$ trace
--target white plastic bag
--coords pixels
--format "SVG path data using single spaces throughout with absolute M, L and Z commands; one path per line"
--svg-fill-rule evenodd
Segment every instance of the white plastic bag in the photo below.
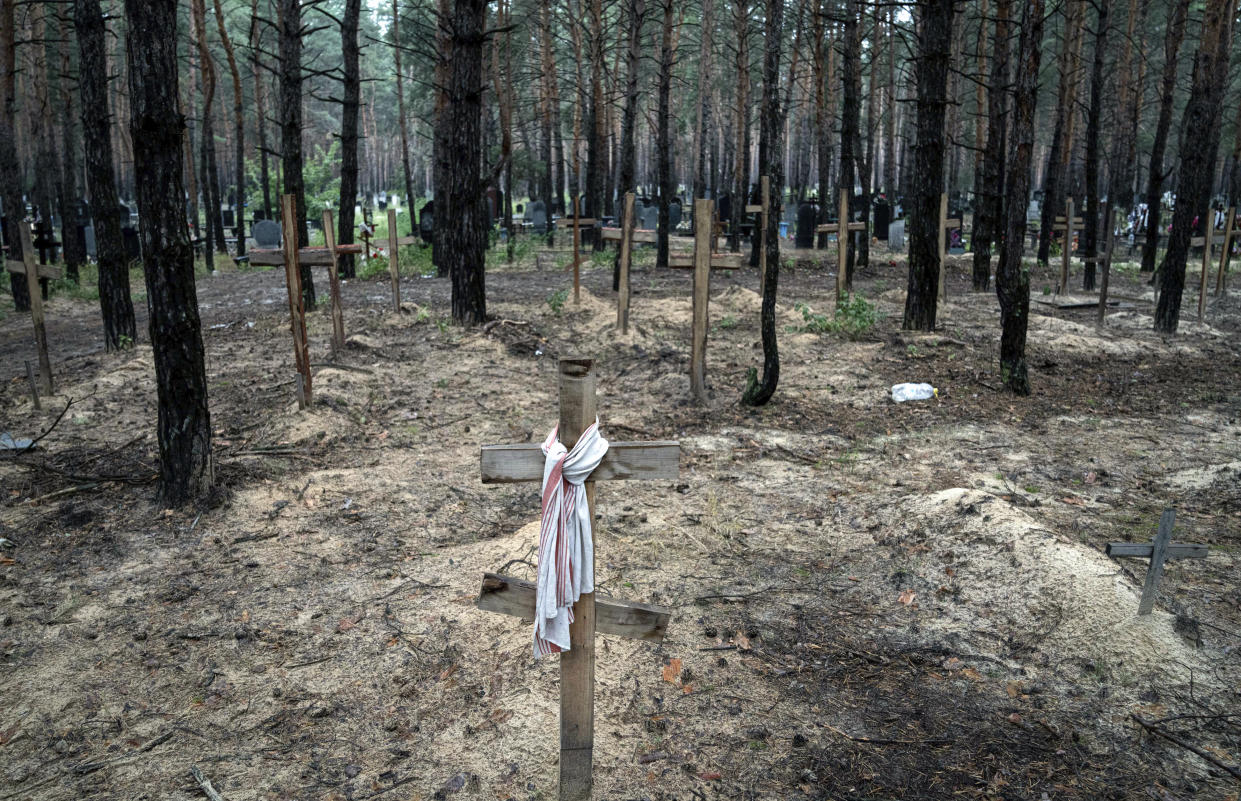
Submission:
M 893 401 L 899 403 L 912 400 L 923 400 L 937 397 L 938 390 L 928 383 L 902 383 L 892 386 L 891 395 Z

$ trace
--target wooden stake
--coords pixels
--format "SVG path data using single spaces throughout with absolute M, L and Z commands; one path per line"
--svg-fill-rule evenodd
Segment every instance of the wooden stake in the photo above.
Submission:
M 387 212 L 388 220 L 389 255 L 389 270 L 394 305 L 394 309 L 399 315 L 401 304 L 400 298 L 399 277 L 397 217 L 395 209 L 389 208 Z
M 34 247 L 31 240 L 29 228 L 26 224 L 20 222 L 18 226 L 22 252 L 22 262 L 6 262 L 7 269 L 11 272 L 22 272 L 26 276 L 39 363 L 39 372 L 42 384 L 40 388 L 45 396 L 53 395 L 53 386 L 45 324 L 42 291 L 40 278 L 60 277 L 59 269 L 40 265 L 36 262 Z
M 1159 583 L 1163 573 L 1168 544 L 1170 540 L 1175 520 L 1175 510 L 1167 509 L 1161 516 L 1158 532 L 1154 540 L 1150 563 L 1144 583 L 1138 612 L 1140 616 L 1150 614 L 1156 599 Z
M 34 411 L 41 411 L 42 407 L 39 395 L 38 385 L 36 380 L 33 366 L 30 360 L 25 360 L 25 366 L 31 394 L 33 407 Z
M 595 606 L 593 593 L 582 595 L 574 607 L 574 619 L 570 626 L 571 650 L 560 655 L 561 682 L 560 715 L 560 800 L 565 801 L 590 801 L 592 790 L 593 745 L 593 695 L 595 660 Z M 579 437 L 596 419 L 596 395 L 597 377 L 592 358 L 561 359 L 559 383 L 560 405 L 559 438 L 570 451 Z M 585 485 L 590 519 L 594 521 L 595 483 L 588 480 Z
M 1230 207 L 1227 212 L 1223 245 L 1219 265 L 1215 293 L 1217 297 L 1222 296 L 1224 292 L 1226 271 L 1230 260 L 1232 241 L 1234 233 L 1234 224 L 1237 211 L 1236 207 Z
M 705 353 L 708 319 L 709 285 L 711 264 L 711 221 L 714 203 L 709 199 L 694 199 L 695 244 L 692 301 L 691 395 L 697 402 L 705 404 L 708 400 L 705 384 Z
M 622 216 L 622 236 L 620 248 L 619 263 L 618 319 L 617 324 L 623 334 L 627 334 L 628 324 L 630 293 L 630 268 L 632 244 L 633 216 L 635 197 L 634 192 L 627 192 L 624 197 Z
M 1065 235 L 1062 251 L 1062 268 L 1060 282 L 1059 293 L 1064 295 L 1068 291 L 1067 287 L 1068 281 L 1073 238 L 1074 205 L 1071 197 L 1066 200 Z
M 941 193 L 939 209 L 938 244 L 939 268 L 939 301 L 946 301 L 946 271 L 948 208 L 948 199 L 946 193 Z
M 299 372 L 295 374 L 296 378 L 296 397 L 299 410 L 304 410 L 306 407 L 305 378 L 303 374 Z
M 301 401 L 306 406 L 310 405 L 312 397 L 312 388 L 309 361 L 307 336 L 300 273 L 299 252 L 297 236 L 295 196 L 291 194 L 281 196 L 281 209 L 283 240 L 284 261 L 295 353 L 295 362 L 298 373 L 303 377 L 303 397 Z
M 1101 278 L 1099 303 L 1097 313 L 1097 326 L 1102 327 L 1105 323 L 1105 317 L 1110 281 L 1110 271 L 1114 246 L 1113 235 L 1112 202 L 1109 200 L 1104 203 L 1104 211 L 1103 218 L 1105 226 L 1104 232 L 1104 253 L 1101 265 L 1102 274 Z
M 580 233 L 578 221 L 579 215 L 579 198 L 574 196 L 572 200 L 572 206 L 573 218 L 572 227 L 573 251 L 574 296 L 575 304 L 580 305 Z
M 837 238 L 838 260 L 838 271 L 836 285 L 836 302 L 838 306 L 843 302 L 846 291 L 846 278 L 848 247 L 848 221 L 849 215 L 847 190 L 843 189 L 839 193 Z
M 765 294 L 765 277 L 767 265 L 767 248 L 768 222 L 770 211 L 770 177 L 764 174 L 760 179 L 760 244 L 759 262 L 760 274 L 760 296 Z
M 323 225 L 325 237 L 325 244 L 330 255 L 329 269 L 330 289 L 330 310 L 333 328 L 331 343 L 332 351 L 334 357 L 344 349 L 344 337 L 343 314 L 341 302 L 338 262 L 338 257 L 333 217 L 330 210 L 324 209 L 323 214 Z

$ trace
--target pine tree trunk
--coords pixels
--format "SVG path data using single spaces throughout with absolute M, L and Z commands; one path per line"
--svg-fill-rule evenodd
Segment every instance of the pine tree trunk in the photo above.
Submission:
M 79 47 L 80 84 L 86 174 L 95 233 L 99 297 L 104 329 L 105 351 L 114 351 L 133 346 L 136 339 L 136 324 L 131 296 L 129 271 L 124 248 L 121 217 L 115 182 L 111 144 L 110 117 L 92 110 L 107 108 L 107 75 L 105 45 L 106 27 L 99 0 L 76 0 L 74 21 Z
M 1229 67 L 1234 0 L 1206 0 L 1201 44 L 1195 57 L 1191 90 L 1184 116 L 1176 197 L 1167 252 L 1160 269 L 1160 292 L 1154 320 L 1155 330 L 1168 335 L 1177 331 L 1188 256 L 1194 220 L 1205 212 L 1210 197 L 1221 131 L 1222 103 Z M 1204 220 L 1204 230 L 1211 230 L 1208 221 Z
M 1100 219 L 1100 148 L 1102 99 L 1106 89 L 1104 71 L 1105 53 L 1110 13 L 1111 0 L 1095 0 L 1097 11 L 1093 60 L 1090 89 L 1091 93 L 1087 116 L 1085 176 L 1086 184 L 1086 208 L 1083 223 L 1082 251 L 1086 261 L 1083 272 L 1083 289 L 1088 291 L 1095 290 L 1096 265 L 1093 260 L 1098 254 Z
M 1063 48 L 1060 57 L 1059 87 L 1054 128 L 1044 181 L 1044 196 L 1041 211 L 1038 261 L 1046 265 L 1050 256 L 1050 245 L 1057 215 L 1064 215 L 1066 188 L 1069 181 L 1067 172 L 1073 147 L 1073 123 L 1076 113 L 1076 94 L 1078 82 L 1078 69 L 1086 0 L 1066 0 Z
M 740 232 L 748 216 L 745 210 L 749 198 L 750 138 L 749 104 L 750 84 L 749 24 L 750 0 L 734 0 L 733 22 L 736 41 L 736 53 L 735 72 L 737 76 L 735 122 L 734 136 L 737 141 L 733 180 L 733 218 L 730 228 L 730 250 L 740 252 Z
M 1022 264 L 1034 142 L 1034 129 L 1043 23 L 1043 0 L 1032 0 L 1024 5 L 1018 54 L 1012 139 L 1013 143 L 1006 171 L 1005 229 L 996 274 L 996 287 L 1001 313 L 1000 372 L 1005 387 L 1016 395 L 1028 395 L 1030 391 L 1026 350 L 1030 295 L 1029 270 Z
M 1163 185 L 1166 175 L 1164 169 L 1164 158 L 1171 125 L 1176 82 L 1179 50 L 1183 40 L 1190 0 L 1173 0 L 1174 4 L 1171 10 L 1165 37 L 1165 60 L 1161 82 L 1159 113 L 1150 158 L 1146 191 L 1147 213 L 1147 223 L 1142 253 L 1142 272 L 1150 272 L 1155 269 L 1158 245 L 1161 233 L 1161 220 Z
M 442 192 L 446 192 L 451 179 L 446 169 L 451 160 L 451 147 L 452 131 L 448 123 L 447 94 L 446 88 L 451 68 L 447 58 L 453 46 L 444 21 L 451 17 L 454 0 L 437 0 L 437 14 L 440 21 L 436 31 L 436 51 L 435 84 L 432 90 L 434 97 L 434 123 L 432 143 L 433 182 L 434 196 L 437 200 Z M 441 203 L 436 203 L 432 223 L 432 259 L 438 277 L 449 277 L 449 263 L 446 257 L 446 240 L 449 222 Z
M 8 259 L 19 260 L 23 257 L 19 230 L 24 218 L 24 202 L 16 134 L 16 66 L 15 62 L 16 44 L 15 7 L 19 0 L 0 0 L 0 89 L 3 93 L 3 104 L 0 108 L 0 202 L 5 210 L 3 235 Z M 10 287 L 17 312 L 30 311 L 30 298 L 25 275 L 9 273 Z
M 604 42 L 602 0 L 591 0 L 588 18 L 588 60 L 590 67 L 590 84 L 585 125 L 588 139 L 584 216 L 595 218 L 602 216 L 605 212 L 604 188 L 607 164 L 605 135 L 603 77 Z M 594 248 L 599 249 L 602 242 L 596 239 Z
M 340 180 L 338 199 L 337 242 L 341 244 L 352 244 L 355 240 L 355 208 L 357 203 L 359 170 L 358 159 L 359 133 L 359 112 L 361 97 L 358 36 L 361 0 L 347 0 L 341 20 L 343 88 L 341 127 Z M 401 75 L 398 56 L 397 76 L 398 92 L 398 112 L 402 137 L 401 142 L 406 176 L 407 200 L 412 225 L 414 218 L 414 203 L 409 175 Z M 340 275 L 346 278 L 356 277 L 356 263 L 354 254 L 343 254 L 338 263 Z M 393 31 L 394 42 L 397 35 L 397 21 L 394 8 Z
M 628 45 L 626 53 L 626 66 L 627 74 L 620 147 L 620 172 L 618 184 L 618 194 L 623 198 L 626 192 L 636 192 L 635 167 L 636 156 L 635 133 L 638 100 L 639 70 L 641 51 L 641 33 L 646 11 L 646 0 L 627 0 L 626 11 L 628 22 Z M 618 248 L 613 274 L 613 291 L 620 290 L 620 252 Z
M 244 116 L 243 112 L 244 100 L 240 74 L 231 40 L 228 35 L 222 10 L 223 0 L 214 0 L 215 19 L 230 71 L 233 93 L 234 153 L 235 213 L 236 257 L 245 255 L 245 225 L 244 220 L 246 205 L 245 142 Z
M 783 0 L 766 0 L 761 126 L 759 149 L 760 172 L 769 176 L 773 193 L 781 197 L 784 184 L 784 170 L 780 139 L 784 121 L 779 93 L 780 63 L 783 28 Z M 744 405 L 759 406 L 766 404 L 776 392 L 780 372 L 775 311 L 779 272 L 779 213 L 774 213 L 779 204 L 773 204 L 773 213 L 769 214 L 767 223 L 766 270 L 763 287 L 760 324 L 764 360 L 761 382 L 758 378 L 756 369 L 751 368 L 741 400 Z
M 670 94 L 673 64 L 675 60 L 675 51 L 673 37 L 673 14 L 675 6 L 674 0 L 662 0 L 663 17 L 659 73 L 657 127 L 657 150 L 659 198 L 656 269 L 667 268 L 669 255 L 670 204 L 675 190 L 671 159 L 671 128 Z
M 345 106 L 347 115 L 349 104 L 353 104 L 351 129 L 346 118 L 342 118 L 342 147 L 346 144 L 346 135 L 352 138 L 353 153 L 352 158 L 353 179 L 351 183 L 353 194 L 349 196 L 349 226 L 353 224 L 353 209 L 356 199 L 357 175 L 357 117 L 360 100 L 360 80 L 358 68 L 358 48 L 357 41 L 360 0 L 348 0 L 342 33 L 343 48 L 345 63 Z M 393 0 L 393 16 L 392 31 L 401 149 L 401 157 L 407 204 L 410 216 L 410 234 L 414 234 L 415 210 L 413 183 L 410 165 L 408 123 L 405 107 L 404 82 L 399 35 L 399 11 L 396 0 Z M 345 200 L 345 187 L 342 179 L 341 198 L 343 213 Z M 348 256 L 350 269 L 349 277 L 353 276 L 353 258 Z M 341 228 L 345 223 L 342 215 Z M 346 28 L 349 32 L 346 41 Z
M 855 187 L 857 180 L 857 160 L 860 154 L 856 152 L 860 122 L 860 62 L 861 54 L 860 13 L 858 0 L 847 0 L 843 24 L 842 95 L 840 161 L 840 189 L 848 194 L 850 218 L 856 210 Z M 848 238 L 847 264 L 837 267 L 845 273 L 844 286 L 846 292 L 851 292 L 856 253 L 854 237 L 842 229 L 837 235 Z M 842 226 L 848 221 L 841 220 Z
M 438 154 L 443 174 L 448 175 L 448 182 L 437 194 L 435 214 L 437 220 L 442 216 L 453 223 L 444 229 L 442 261 L 447 264 L 452 284 L 452 318 L 458 325 L 480 325 L 486 320 L 485 276 L 485 253 L 487 242 L 487 217 L 480 178 L 482 147 L 483 32 L 487 0 L 453 0 L 448 40 L 446 97 L 442 124 L 446 124 L 448 149 Z
M 281 131 L 281 154 L 284 194 L 293 194 L 296 200 L 297 232 L 281 232 L 285 236 L 297 236 L 298 247 L 306 247 L 309 241 L 303 168 L 302 137 L 303 122 L 301 56 L 302 48 L 300 0 L 279 0 L 279 80 Z M 316 295 L 310 265 L 301 265 L 301 277 L 304 307 L 308 312 L 316 308 Z
M 70 27 L 66 17 L 57 16 L 57 48 L 60 58 L 60 73 L 59 77 L 61 114 L 63 182 L 59 211 L 62 222 L 63 257 L 66 277 L 78 283 L 80 266 L 87 261 L 85 237 L 79 231 L 78 219 L 80 192 L 77 181 L 78 172 L 77 155 L 78 148 L 76 104 L 70 87 L 72 82 L 80 82 L 80 76 L 75 74 L 71 56 Z
M 548 247 L 554 247 L 554 217 L 560 195 L 560 185 L 556 164 L 554 142 L 555 119 L 559 119 L 554 110 L 556 92 L 554 88 L 557 81 L 555 72 L 554 51 L 551 29 L 550 0 L 541 0 L 539 24 L 541 79 L 541 116 L 542 130 L 541 141 L 544 170 L 541 194 L 547 206 L 547 219 L 546 234 Z
M 127 45 L 132 139 L 134 150 L 137 200 L 142 218 L 141 235 L 150 317 L 149 332 L 152 343 L 158 401 L 157 435 L 160 455 L 159 497 L 162 504 L 173 506 L 204 497 L 213 486 L 213 474 L 206 376 L 191 249 L 185 225 L 182 153 L 183 116 L 177 112 L 177 0 L 125 0 L 129 28 Z
M 266 108 L 264 89 L 266 78 L 260 63 L 259 52 L 261 39 L 260 19 L 258 15 L 258 0 L 251 0 L 251 20 L 250 37 L 252 72 L 253 76 L 255 101 L 256 106 L 255 115 L 256 128 L 258 133 L 258 154 L 260 162 L 260 177 L 263 199 L 263 219 L 272 219 L 272 210 L 268 156 Z
M 946 87 L 951 56 L 952 30 L 955 7 L 952 0 L 924 0 L 920 6 L 919 56 L 916 67 L 917 81 L 917 128 L 909 221 L 909 273 L 907 297 L 902 325 L 905 329 L 934 331 L 937 310 L 940 255 L 939 250 L 939 216 L 940 196 L 944 189 Z
M 1007 148 L 1009 59 L 1009 20 L 1011 0 L 997 0 L 990 75 L 987 90 L 987 136 L 981 161 L 981 176 L 974 220 L 973 243 L 973 287 L 975 291 L 986 291 L 989 287 L 992 244 L 998 242 L 1002 228 L 1001 214 L 1004 185 L 1004 164 Z

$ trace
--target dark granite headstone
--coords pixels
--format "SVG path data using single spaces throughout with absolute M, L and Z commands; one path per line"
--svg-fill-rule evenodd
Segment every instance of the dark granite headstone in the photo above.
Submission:
M 639 228 L 651 230 L 657 229 L 658 223 L 659 209 L 657 203 L 643 208 L 640 218 Z
M 873 207 L 873 218 L 874 236 L 878 239 L 884 241 L 888 241 L 888 230 L 891 219 L 891 214 L 892 210 L 885 197 L 881 196 L 875 200 Z
M 815 231 L 818 210 L 816 205 L 807 201 L 797 208 L 797 221 L 795 237 L 795 248 L 810 248 L 814 246 Z
M 419 234 L 423 241 L 428 245 L 432 243 L 433 235 L 433 201 L 428 201 L 422 208 L 419 217 Z
M 281 226 L 273 220 L 261 220 L 256 222 L 252 230 L 252 235 L 260 249 L 272 249 L 280 246 L 281 234 Z
M 547 225 L 547 214 L 546 205 L 541 199 L 530 202 L 528 218 L 537 232 L 545 229 Z
M 669 207 L 669 223 L 671 231 L 675 231 L 681 222 L 682 216 L 682 207 L 680 201 L 673 201 Z

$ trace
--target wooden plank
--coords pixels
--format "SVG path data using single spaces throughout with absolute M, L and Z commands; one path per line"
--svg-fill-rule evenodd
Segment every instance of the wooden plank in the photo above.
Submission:
M 1236 207 L 1230 207 L 1227 211 L 1223 244 L 1217 276 L 1215 292 L 1216 297 L 1223 295 L 1225 284 L 1225 276 L 1230 258 L 1231 244 L 1234 234 L 1234 224 L 1236 216 Z
M 663 641 L 670 619 L 672 610 L 666 607 L 626 601 L 595 594 L 596 633 L 654 642 Z M 483 610 L 533 620 L 537 590 L 536 583 L 486 572 L 483 578 L 476 606 Z
M 745 208 L 745 214 L 759 214 L 763 211 L 763 207 L 760 203 L 756 205 L 747 205 Z
M 387 211 L 389 246 L 388 250 L 389 264 L 389 271 L 394 307 L 394 311 L 399 314 L 401 306 L 399 280 L 399 262 L 397 226 L 397 217 L 395 209 L 389 207 Z
M 824 223 L 816 226 L 815 233 L 822 234 L 828 234 L 837 233 L 838 223 Z M 864 231 L 867 227 L 865 222 L 852 222 L 847 224 L 846 231 Z
M 846 289 L 847 258 L 848 252 L 848 235 L 837 235 L 837 244 L 838 266 L 836 281 L 836 300 L 837 306 L 843 301 Z M 843 222 L 847 226 L 849 215 L 848 195 L 846 189 L 840 189 L 838 204 L 838 223 Z
M 1113 558 L 1150 558 L 1153 552 L 1154 543 L 1137 543 L 1111 542 L 1106 544 L 1105 551 L 1106 555 Z M 1193 558 L 1207 558 L 1209 554 L 1209 546 L 1201 544 L 1179 543 L 1169 543 L 1165 550 L 1165 558 L 1170 559 Z
M 571 217 L 561 217 L 556 220 L 556 226 L 566 228 L 574 227 L 575 220 L 577 227 L 591 227 L 597 224 L 598 220 L 594 218 L 579 218 L 575 215 Z M 576 211 L 576 202 L 574 205 Z
M 628 192 L 624 195 L 622 214 L 622 229 L 623 235 L 620 246 L 619 265 L 618 313 L 617 325 L 623 334 L 627 334 L 628 326 L 630 291 L 630 264 L 632 247 L 633 225 L 633 214 L 635 199 L 635 193 Z
M 28 278 L 28 294 L 30 301 L 32 321 L 38 354 L 40 376 L 44 395 L 49 396 L 53 394 L 53 383 L 45 324 L 42 291 L 38 278 L 31 280 L 29 276 L 39 276 L 41 271 L 35 261 L 35 250 L 31 240 L 29 226 L 20 223 L 18 227 L 22 251 L 24 271 Z
M 329 266 L 330 294 L 330 311 L 333 327 L 331 345 L 333 354 L 339 354 L 344 349 L 344 337 L 343 314 L 341 303 L 338 261 L 333 217 L 330 210 L 325 209 L 322 214 L 326 248 L 332 257 Z
M 600 464 L 591 475 L 591 481 L 610 480 L 647 480 L 676 479 L 679 474 L 679 444 L 675 441 L 651 441 L 647 442 L 612 442 Z M 480 465 L 483 484 L 542 481 L 545 460 L 539 443 L 482 446 L 480 450 Z M 606 436 L 607 429 L 605 424 L 603 430 Z
M 1058 225 L 1063 226 L 1065 222 L 1065 216 L 1061 215 L 1055 217 L 1055 224 Z M 1082 217 L 1078 216 L 1073 218 L 1074 227 L 1083 225 L 1084 221 Z
M 952 230 L 961 228 L 963 224 L 961 219 L 957 218 L 949 218 L 944 220 L 945 228 L 947 230 Z
M 1067 211 L 1066 218 L 1070 221 L 1064 228 L 1065 237 L 1062 243 L 1062 268 L 1059 289 L 1059 293 L 1068 292 L 1067 288 L 1073 239 L 1074 220 L 1081 220 L 1073 217 L 1074 205 L 1071 197 L 1067 199 L 1066 207 Z
M 397 237 L 396 244 L 401 247 L 419 244 L 421 240 L 420 236 L 406 236 L 402 237 Z
M 946 242 L 948 201 L 946 193 L 941 193 L 939 211 L 938 242 L 939 273 L 938 284 L 938 297 L 941 302 L 946 301 L 946 259 L 947 251 Z
M 273 250 L 253 249 L 248 253 L 249 263 L 253 265 L 274 266 L 283 266 L 284 262 L 283 250 Z
M 694 266 L 694 257 L 692 252 L 686 253 L 679 252 L 669 254 L 669 268 L 684 269 L 692 269 Z
M 1161 516 L 1158 532 L 1153 542 L 1151 558 L 1143 588 L 1138 612 L 1139 616 L 1150 614 L 1157 596 L 1158 586 L 1163 573 L 1167 547 L 1170 540 L 1175 520 L 1175 510 L 1167 509 Z
M 63 276 L 61 268 L 53 265 L 43 265 L 35 264 L 38 279 L 59 279 Z M 10 272 L 18 274 L 27 275 L 26 265 L 22 262 L 16 261 L 5 261 L 6 269 Z
M 331 267 L 333 263 L 333 255 L 328 248 L 303 248 L 299 250 L 298 260 L 300 264 L 311 266 L 326 266 Z M 251 249 L 248 255 L 249 263 L 253 265 L 274 266 L 284 266 L 284 250 Z M 345 253 L 362 253 L 362 245 L 338 245 L 336 251 L 337 255 Z
M 281 196 L 282 231 L 291 233 L 285 237 L 282 263 L 285 267 L 288 296 L 290 308 L 291 328 L 295 351 L 295 363 L 297 371 L 302 377 L 302 388 L 303 392 L 299 405 L 308 406 L 312 401 L 312 384 L 309 364 L 308 343 L 302 292 L 299 257 L 299 252 L 297 248 L 295 198 L 291 193 Z
M 570 625 L 570 650 L 560 655 L 560 798 L 575 801 L 590 801 L 593 781 L 593 691 L 594 685 L 596 612 L 593 592 L 582 595 L 574 606 L 574 619 Z M 580 436 L 597 418 L 596 388 L 597 376 L 592 358 L 562 358 L 559 363 L 559 397 L 560 405 L 559 436 L 562 443 L 571 450 Z M 585 485 L 590 520 L 595 520 L 594 480 L 586 480 Z
M 694 256 L 694 267 L 692 293 L 692 333 L 690 375 L 691 396 L 699 403 L 706 404 L 708 399 L 705 383 L 705 354 L 708 320 L 709 289 L 710 279 L 713 200 L 700 198 L 694 200 L 694 229 L 696 233 Z
M 657 231 L 649 229 L 635 229 L 631 231 L 631 242 L 653 244 L 657 242 Z M 601 229 L 603 240 L 608 241 L 622 242 L 622 229 L 605 227 Z

